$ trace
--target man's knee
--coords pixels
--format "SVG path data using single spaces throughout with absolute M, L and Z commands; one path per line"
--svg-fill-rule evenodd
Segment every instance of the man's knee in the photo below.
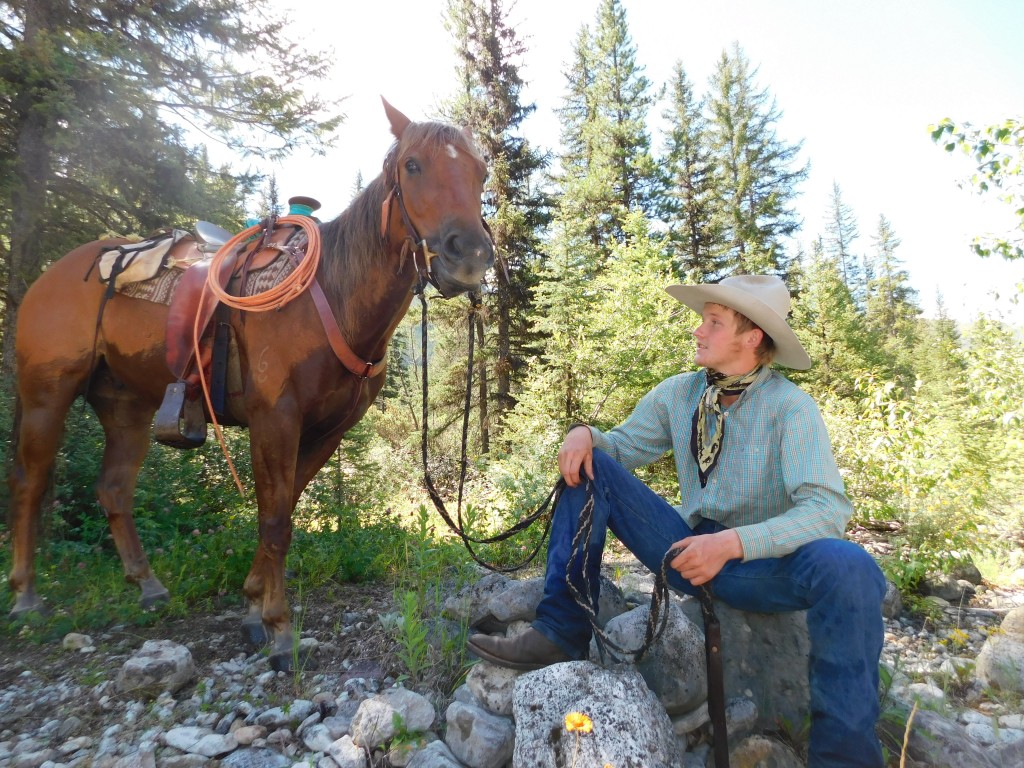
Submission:
M 593 467 L 595 472 L 595 476 L 602 472 L 621 471 L 626 471 L 616 460 L 603 450 L 599 449 L 594 449 L 592 456 Z
M 820 591 L 839 590 L 868 600 L 881 602 L 884 597 L 886 589 L 885 578 L 873 557 L 859 545 L 843 539 L 822 539 L 806 545 L 806 555 L 813 565 L 814 577 Z

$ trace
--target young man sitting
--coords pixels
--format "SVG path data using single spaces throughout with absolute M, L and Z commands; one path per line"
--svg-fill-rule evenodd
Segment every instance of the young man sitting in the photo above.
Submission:
M 669 586 L 692 595 L 707 584 L 715 598 L 746 612 L 806 611 L 811 647 L 809 660 L 811 728 L 808 764 L 814 768 L 849 766 L 880 768 L 884 762 L 874 726 L 878 717 L 878 665 L 883 636 L 881 608 L 886 582 L 874 560 L 860 547 L 841 538 L 852 513 L 819 410 L 807 394 L 770 367 L 772 361 L 794 369 L 809 369 L 810 360 L 787 322 L 791 295 L 778 277 L 741 275 L 714 284 L 670 286 L 668 293 L 701 315 L 694 362 L 704 370 L 669 377 L 642 398 L 630 417 L 607 433 L 581 424 L 570 429 L 558 454 L 559 471 L 567 484 L 554 515 L 548 554 L 544 596 L 531 629 L 514 639 L 475 635 L 468 640 L 470 651 L 486 661 L 522 671 L 586 656 L 591 636 L 589 617 L 573 598 L 565 581 L 578 519 L 587 498 L 587 480 L 593 487 L 594 503 L 588 577 L 596 607 L 601 555 L 608 529 L 647 567 L 657 571 L 670 548 L 683 549 L 671 562 Z M 682 502 L 673 508 L 630 472 L 673 450 Z M 581 585 L 583 575 L 576 571 L 568 576 Z

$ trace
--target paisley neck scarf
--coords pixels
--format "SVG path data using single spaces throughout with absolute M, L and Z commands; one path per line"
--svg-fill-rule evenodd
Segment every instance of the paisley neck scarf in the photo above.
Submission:
M 701 486 L 705 488 L 709 476 L 717 463 L 724 437 L 725 423 L 724 413 L 721 404 L 722 396 L 738 395 L 745 391 L 757 378 L 764 366 L 758 366 L 747 374 L 729 376 L 706 368 L 707 387 L 702 394 L 692 418 L 691 451 L 697 463 Z

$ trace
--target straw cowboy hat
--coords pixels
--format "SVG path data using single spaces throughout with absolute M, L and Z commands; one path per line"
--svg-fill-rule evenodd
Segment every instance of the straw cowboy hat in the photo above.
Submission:
M 726 278 L 716 284 L 688 285 L 672 285 L 665 289 L 671 296 L 696 312 L 701 313 L 705 303 L 711 302 L 725 306 L 747 317 L 767 334 L 774 342 L 776 349 L 774 360 L 780 364 L 793 369 L 804 370 L 810 368 L 812 362 L 786 320 L 790 310 L 791 300 L 789 292 L 782 280 L 772 275 L 738 275 Z

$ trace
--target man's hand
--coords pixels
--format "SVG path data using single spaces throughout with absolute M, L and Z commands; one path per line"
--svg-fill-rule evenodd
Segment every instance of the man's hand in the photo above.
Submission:
M 669 564 L 694 586 L 699 586 L 712 580 L 729 560 L 743 558 L 743 550 L 738 534 L 733 530 L 724 530 L 713 534 L 695 535 L 675 543 L 669 549 L 682 548 L 682 552 Z
M 581 483 L 581 467 L 589 479 L 594 480 L 592 461 L 593 457 L 593 439 L 589 427 L 583 426 L 577 426 L 570 430 L 566 436 L 557 457 L 560 474 L 568 486 L 574 488 Z

